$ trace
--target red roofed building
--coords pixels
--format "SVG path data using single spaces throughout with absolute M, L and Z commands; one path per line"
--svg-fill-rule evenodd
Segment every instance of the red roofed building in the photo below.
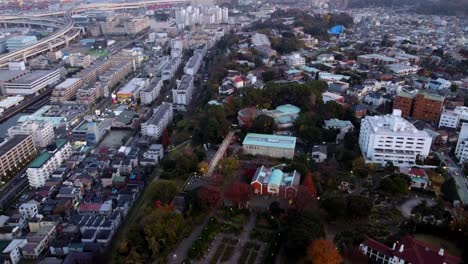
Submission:
M 254 194 L 259 195 L 273 195 L 278 196 L 285 199 L 291 199 L 295 198 L 297 194 L 297 190 L 299 185 L 301 176 L 296 170 L 290 173 L 285 173 L 278 169 L 268 168 L 264 166 L 260 166 L 257 170 L 252 179 L 251 184 L 254 190 Z
M 426 189 L 430 185 L 430 181 L 428 176 L 427 175 L 425 170 L 421 168 L 417 168 L 413 167 L 414 168 L 401 167 L 400 169 L 400 173 L 409 176 L 411 179 L 411 188 L 415 188 Z
M 232 80 L 232 84 L 235 86 L 233 87 L 240 88 L 244 87 L 244 80 L 241 76 L 237 76 Z
M 415 238 L 408 236 L 403 238 L 401 242 L 394 243 L 392 248 L 390 248 L 384 244 L 370 238 L 367 238 L 359 247 L 361 251 L 369 258 L 372 263 L 387 264 L 456 264 L 461 263 L 461 258 L 447 254 L 443 249 L 437 249 L 428 244 L 415 239 Z

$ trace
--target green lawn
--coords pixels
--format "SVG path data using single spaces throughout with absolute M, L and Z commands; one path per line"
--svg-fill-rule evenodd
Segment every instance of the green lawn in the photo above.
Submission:
M 460 256 L 461 255 L 461 251 L 460 250 L 454 243 L 436 236 L 425 234 L 415 234 L 415 238 L 433 246 L 436 248 L 440 248 L 441 247 L 445 249 L 446 251 L 452 255 L 456 256 Z
M 110 53 L 106 50 L 90 50 L 89 53 L 89 55 L 99 57 L 103 57 L 108 55 Z

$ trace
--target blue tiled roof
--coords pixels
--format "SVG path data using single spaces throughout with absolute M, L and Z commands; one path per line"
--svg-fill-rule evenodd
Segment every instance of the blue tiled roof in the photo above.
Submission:
M 283 176 L 283 172 L 282 171 L 278 169 L 274 169 L 272 172 L 269 182 L 269 184 L 274 184 L 278 186 L 280 186 L 282 181 Z
M 248 133 L 245 138 L 243 142 L 243 145 L 252 145 L 268 147 L 285 148 L 290 149 L 294 149 L 295 147 L 296 141 L 296 137 L 283 136 L 263 134 L 249 133 Z

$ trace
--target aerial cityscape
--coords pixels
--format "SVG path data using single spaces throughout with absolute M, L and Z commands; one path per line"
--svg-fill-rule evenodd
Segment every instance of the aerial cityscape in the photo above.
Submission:
M 464 0 L 38 0 L 0 0 L 0 263 L 81 264 L 108 263 L 233 264 L 308 263 L 317 264 L 364 263 L 387 264 L 468 264 L 468 67 L 468 2 Z

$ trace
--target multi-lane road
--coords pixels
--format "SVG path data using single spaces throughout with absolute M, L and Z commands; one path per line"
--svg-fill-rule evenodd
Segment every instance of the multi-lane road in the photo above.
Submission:
M 77 13 L 83 12 L 90 9 L 102 8 L 107 9 L 124 9 L 139 8 L 154 4 L 174 4 L 185 3 L 186 0 L 151 0 L 147 1 L 143 1 L 127 3 L 113 3 L 93 4 L 81 5 L 70 9 L 66 11 L 49 13 L 35 14 L 30 15 L 24 14 L 21 16 L 3 16 L 0 19 L 0 24 L 10 23 L 12 20 L 21 19 L 26 23 L 33 25 L 40 23 L 39 25 L 43 25 L 44 21 L 40 18 L 49 15 L 56 15 L 63 14 L 64 25 L 48 37 L 41 39 L 36 43 L 28 46 L 22 49 L 16 50 L 0 56 L 0 67 L 6 67 L 10 61 L 25 61 L 30 57 L 53 49 L 60 46 L 67 45 L 72 40 L 80 36 L 80 30 L 74 27 L 74 22 L 72 16 Z M 51 26 L 55 24 L 51 21 Z

